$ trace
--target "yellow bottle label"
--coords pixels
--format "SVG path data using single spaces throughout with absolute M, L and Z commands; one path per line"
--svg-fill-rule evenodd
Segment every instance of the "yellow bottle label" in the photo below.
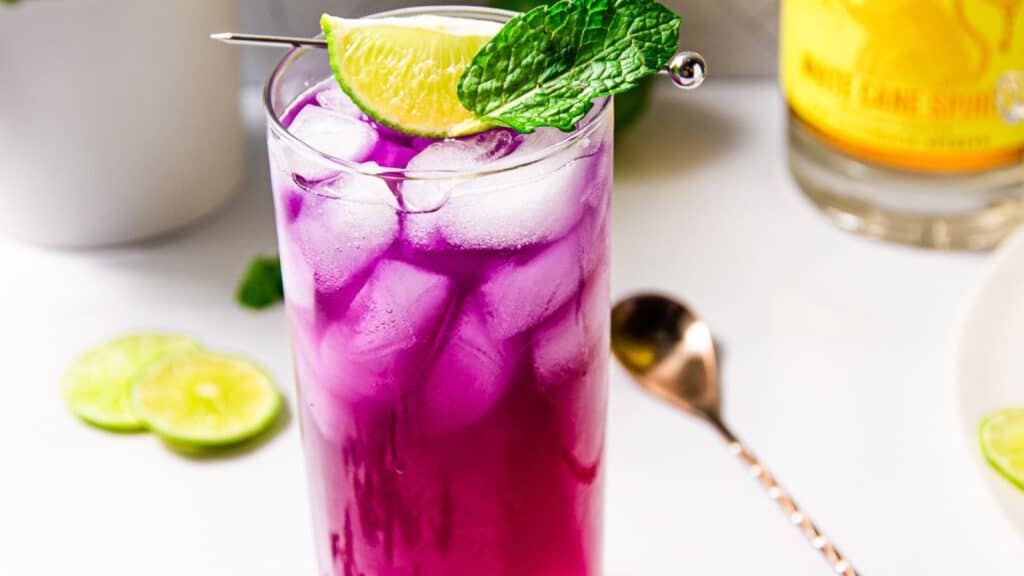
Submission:
M 1024 70 L 1024 0 L 784 0 L 782 11 L 781 73 L 784 90 L 791 109 L 807 125 L 841 151 L 868 161 L 915 170 L 938 171 L 982 170 L 1020 161 L 1024 147 L 1024 125 L 1007 125 L 996 109 L 995 90 L 1001 75 L 1011 70 Z

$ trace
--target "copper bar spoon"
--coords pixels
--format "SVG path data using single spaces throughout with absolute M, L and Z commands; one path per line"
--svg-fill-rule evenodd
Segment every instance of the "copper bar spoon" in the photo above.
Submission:
M 612 352 L 641 387 L 678 408 L 703 419 L 721 434 L 731 452 L 738 457 L 784 511 L 789 519 L 824 557 L 834 573 L 844 576 L 858 576 L 851 564 L 822 533 L 805 513 L 745 445 L 728 427 L 721 417 L 721 393 L 715 344 L 707 325 L 683 305 L 668 297 L 652 294 L 644 294 L 621 300 L 612 310 Z

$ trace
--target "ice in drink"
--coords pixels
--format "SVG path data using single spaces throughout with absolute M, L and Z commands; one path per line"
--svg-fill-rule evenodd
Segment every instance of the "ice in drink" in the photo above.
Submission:
M 611 104 L 601 100 L 573 134 L 544 127 L 529 135 L 502 128 L 450 141 L 412 137 L 371 121 L 328 79 L 307 90 L 277 113 L 280 125 L 270 122 L 269 144 L 279 239 L 321 576 L 583 576 L 600 574 L 603 464 L 608 360 L 608 236 L 612 148 Z

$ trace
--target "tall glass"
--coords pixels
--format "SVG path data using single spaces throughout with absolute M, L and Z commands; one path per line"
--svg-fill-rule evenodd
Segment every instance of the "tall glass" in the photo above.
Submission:
M 266 90 L 272 181 L 320 570 L 322 576 L 578 576 L 600 574 L 603 468 L 609 329 L 609 217 L 612 147 L 612 105 L 603 99 L 571 134 L 545 128 L 526 136 L 502 129 L 457 141 L 440 142 L 403 135 L 362 117 L 331 83 L 327 54 L 314 48 L 291 51 L 274 72 Z M 485 9 L 448 7 L 401 10 L 402 15 L 426 13 L 504 21 L 511 13 Z

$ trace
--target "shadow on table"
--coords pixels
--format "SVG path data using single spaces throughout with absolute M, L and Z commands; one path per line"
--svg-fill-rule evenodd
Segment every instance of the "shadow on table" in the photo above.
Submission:
M 616 180 L 639 181 L 664 177 L 682 173 L 712 161 L 739 141 L 740 131 L 735 120 L 723 114 L 720 109 L 684 95 L 656 97 L 641 122 L 617 138 L 615 153 Z

